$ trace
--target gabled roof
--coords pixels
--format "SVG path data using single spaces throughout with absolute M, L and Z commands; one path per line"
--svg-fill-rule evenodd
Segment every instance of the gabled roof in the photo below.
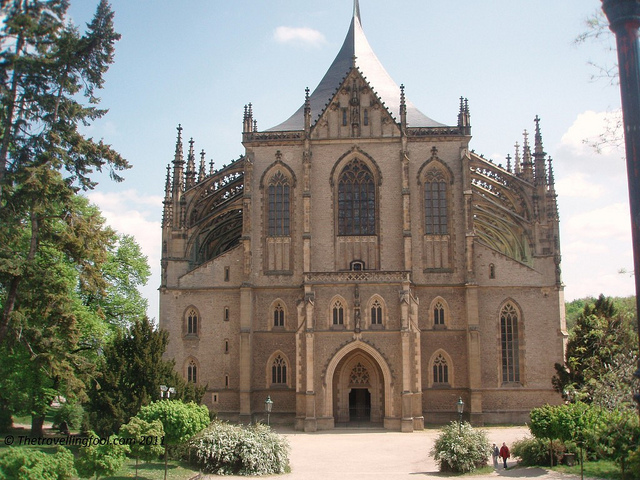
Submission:
M 311 120 L 313 124 L 333 97 L 343 80 L 354 64 L 366 79 L 371 87 L 382 101 L 392 116 L 399 117 L 401 89 L 393 80 L 382 65 L 368 43 L 361 24 L 359 4 L 357 0 L 354 3 L 354 12 L 350 27 L 341 49 L 321 81 L 310 96 Z M 412 127 L 435 127 L 444 125 L 431 119 L 418 110 L 410 101 L 406 100 L 407 112 L 407 124 Z M 304 104 L 287 120 L 279 125 L 269 129 L 269 131 L 287 131 L 304 129 Z

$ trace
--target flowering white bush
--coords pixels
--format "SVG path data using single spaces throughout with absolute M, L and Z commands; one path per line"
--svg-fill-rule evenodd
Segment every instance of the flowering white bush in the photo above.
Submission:
M 203 472 L 221 475 L 267 475 L 284 473 L 288 470 L 289 461 L 288 457 L 289 445 L 285 438 L 272 431 L 268 426 L 258 424 L 254 426 L 246 427 L 215 421 L 203 432 L 190 443 L 196 449 L 197 463 Z
M 430 453 L 438 463 L 440 467 L 440 471 L 469 472 L 486 465 L 491 454 L 491 447 L 485 430 L 474 430 L 472 426 L 466 422 L 459 426 L 458 422 L 452 422 L 443 428 Z

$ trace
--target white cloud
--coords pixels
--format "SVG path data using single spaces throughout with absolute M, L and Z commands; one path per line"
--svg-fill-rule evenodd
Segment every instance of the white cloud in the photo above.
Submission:
M 604 187 L 587 179 L 587 174 L 583 172 L 575 172 L 556 181 L 555 186 L 558 195 L 565 197 L 578 197 L 596 199 L 602 197 L 605 191 Z
M 279 43 L 293 43 L 298 44 L 300 43 L 316 47 L 323 45 L 326 41 L 325 37 L 320 31 L 305 27 L 293 27 L 279 26 L 274 32 L 274 39 Z
M 571 216 L 567 222 L 567 228 L 574 237 L 585 239 L 608 239 L 626 240 L 631 241 L 631 232 L 629 206 L 624 203 L 616 203 L 594 210 L 585 212 Z
M 593 156 L 596 152 L 591 144 L 595 142 L 599 144 L 603 134 L 610 142 L 602 146 L 600 154 L 603 155 L 617 154 L 618 156 L 622 154 L 622 149 L 615 144 L 623 133 L 615 129 L 621 119 L 621 110 L 614 110 L 616 111 L 603 112 L 586 111 L 578 115 L 574 122 L 561 139 L 562 146 L 568 147 L 574 155 L 584 155 Z

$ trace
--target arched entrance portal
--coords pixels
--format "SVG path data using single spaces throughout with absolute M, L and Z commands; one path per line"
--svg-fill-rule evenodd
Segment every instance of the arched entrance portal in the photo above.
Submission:
M 336 367 L 333 377 L 333 417 L 337 423 L 364 422 L 380 423 L 384 420 L 385 405 L 384 384 L 382 371 L 376 361 L 367 352 L 357 349 L 343 357 Z

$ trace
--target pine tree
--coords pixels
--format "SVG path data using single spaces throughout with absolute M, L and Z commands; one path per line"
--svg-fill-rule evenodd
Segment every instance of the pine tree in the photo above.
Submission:
M 2 138 L 0 145 L 0 220 L 2 237 L 0 247 L 0 274 L 1 288 L 0 343 L 4 342 L 8 334 L 17 335 L 14 315 L 20 291 L 31 279 L 40 246 L 48 235 L 59 234 L 63 243 L 65 234 L 54 230 L 61 220 L 65 221 L 77 190 L 95 187 L 91 174 L 108 166 L 114 179 L 121 180 L 116 172 L 128 168 L 128 163 L 108 145 L 83 136 L 77 128 L 105 115 L 106 110 L 99 109 L 96 91 L 103 86 L 103 76 L 113 59 L 115 42 L 120 38 L 113 28 L 113 14 L 106 0 L 101 0 L 94 17 L 83 35 L 66 20 L 68 0 L 13 0 L 1 3 L 0 12 L 4 18 L 4 26 L 0 35 L 0 131 Z M 72 253 L 80 248 L 77 244 L 67 243 L 60 248 L 69 248 L 69 254 L 87 273 L 91 273 L 90 262 Z M 82 281 L 94 282 L 88 275 Z

